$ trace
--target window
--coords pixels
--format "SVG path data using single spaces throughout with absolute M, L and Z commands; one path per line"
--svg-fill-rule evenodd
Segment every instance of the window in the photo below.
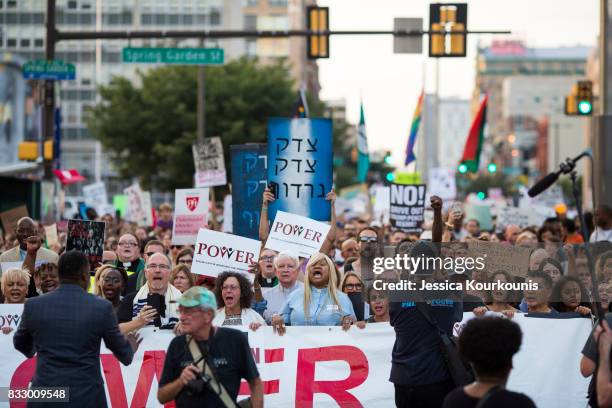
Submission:
M 8 0 L 7 3 L 7 8 L 16 8 L 17 4 L 17 1 L 15 0 Z
M 203 14 L 199 14 L 195 16 L 195 20 L 196 25 L 206 25 L 207 23 L 207 16 Z
M 23 47 L 30 47 L 30 39 L 21 39 L 20 42 L 20 46 Z
M 44 13 L 33 13 L 32 16 L 32 22 L 35 26 L 36 25 L 44 24 L 45 18 L 45 17 Z
M 257 43 L 255 39 L 247 39 L 246 42 L 246 55 L 251 56 L 256 56 L 257 54 L 257 46 L 256 48 Z
M 4 1 L 0 0 L 0 9 L 4 8 L 3 7 L 3 2 Z
M 257 27 L 257 16 L 255 15 L 245 15 L 244 18 L 244 29 L 247 30 L 255 30 Z
M 18 15 L 15 13 L 6 13 L 5 16 L 5 23 L 8 25 L 13 24 L 13 25 L 18 23 Z
M 171 14 L 170 16 L 169 14 L 169 19 L 168 23 L 171 25 L 178 25 L 179 23 L 179 15 L 175 14 Z
M 27 25 L 28 25 L 32 23 L 32 14 L 30 13 L 20 13 L 20 24 Z
M 91 4 L 89 3 L 82 3 L 81 7 L 83 10 L 87 10 L 91 9 Z
M 192 25 L 193 23 L 193 16 L 191 15 L 183 15 L 183 24 L 186 25 Z
M 258 0 L 244 0 L 244 7 L 256 7 L 258 3 Z
M 152 23 L 153 19 L 151 14 L 142 14 L 141 19 L 141 23 L 144 25 L 152 25 Z
M 78 5 L 76 0 L 69 0 L 67 4 L 67 8 L 70 9 L 77 9 Z
M 166 23 L 165 15 L 163 14 L 156 14 L 155 17 L 155 25 L 165 25 Z
M 212 10 L 210 14 L 210 24 L 213 25 L 217 25 L 221 24 L 221 16 L 219 11 L 217 10 Z
M 16 48 L 17 44 L 17 40 L 12 38 L 8 38 L 10 39 L 7 39 L 7 47 L 12 48 Z
M 67 19 L 67 24 L 72 25 L 77 25 L 79 21 L 79 15 L 74 13 L 70 13 L 66 15 Z
M 124 11 L 122 14 L 122 24 L 125 25 L 132 25 L 132 13 L 129 11 Z

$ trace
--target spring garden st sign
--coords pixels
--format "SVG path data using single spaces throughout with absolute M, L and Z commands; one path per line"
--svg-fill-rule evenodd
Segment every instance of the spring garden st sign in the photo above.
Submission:
M 141 48 L 125 47 L 122 53 L 122 61 L 125 63 L 156 63 L 182 65 L 219 65 L 224 63 L 224 50 L 219 48 Z

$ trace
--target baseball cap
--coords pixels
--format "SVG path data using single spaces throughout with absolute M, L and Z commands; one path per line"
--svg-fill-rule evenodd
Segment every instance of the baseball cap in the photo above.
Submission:
M 218 309 L 216 301 L 215 296 L 212 292 L 207 289 L 200 286 L 195 286 L 185 291 L 181 296 L 178 301 L 179 305 L 186 307 L 207 306 L 214 310 Z

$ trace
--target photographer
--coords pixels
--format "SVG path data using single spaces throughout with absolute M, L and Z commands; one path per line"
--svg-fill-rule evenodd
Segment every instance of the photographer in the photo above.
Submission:
M 247 336 L 239 331 L 224 327 L 214 327 L 212 323 L 217 305 L 214 294 L 203 287 L 192 287 L 183 294 L 178 301 L 181 327 L 183 334 L 174 338 L 168 348 L 157 396 L 161 404 L 174 400 L 177 407 L 208 407 L 235 408 L 241 379 L 246 379 L 249 384 L 251 393 L 250 402 L 253 408 L 263 408 L 263 386 L 248 343 Z

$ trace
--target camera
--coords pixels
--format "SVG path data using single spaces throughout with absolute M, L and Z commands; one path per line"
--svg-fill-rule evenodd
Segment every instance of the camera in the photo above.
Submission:
M 210 384 L 211 378 L 207 373 L 201 373 L 197 378 L 188 382 L 185 387 L 189 394 L 194 395 L 202 393 L 206 387 L 210 387 L 209 382 Z

